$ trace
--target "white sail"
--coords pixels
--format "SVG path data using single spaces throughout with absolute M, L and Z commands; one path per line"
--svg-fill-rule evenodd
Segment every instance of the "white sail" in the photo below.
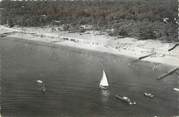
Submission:
M 103 73 L 100 83 L 99 87 L 100 86 L 104 86 L 105 87 L 109 86 L 106 74 L 103 69 Z

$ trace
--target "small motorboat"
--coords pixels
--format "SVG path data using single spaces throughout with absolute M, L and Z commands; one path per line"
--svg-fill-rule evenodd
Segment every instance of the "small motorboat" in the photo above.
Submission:
M 103 69 L 103 73 L 99 86 L 100 88 L 105 90 L 108 89 L 108 85 L 109 86 L 106 74 Z
M 37 82 L 40 89 L 44 94 L 46 91 L 46 87 L 45 83 L 41 80 L 37 80 L 36 82 Z
M 118 99 L 130 105 L 135 105 L 136 103 L 136 102 L 131 100 L 130 98 L 125 96 L 115 95 L 116 99 Z
M 173 88 L 173 90 L 179 92 L 179 88 Z
M 150 93 L 145 92 L 144 95 L 145 97 L 154 98 L 154 95 Z
M 40 84 L 44 83 L 43 82 L 42 80 L 37 80 L 36 82 Z

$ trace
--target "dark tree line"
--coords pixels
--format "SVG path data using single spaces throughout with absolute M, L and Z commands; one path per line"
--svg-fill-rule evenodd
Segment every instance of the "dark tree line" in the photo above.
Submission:
M 95 29 L 102 30 L 113 28 L 115 30 L 110 33 L 109 31 L 110 35 L 119 35 L 126 36 L 137 37 L 141 39 L 162 39 L 170 41 L 178 41 L 177 32 L 177 28 L 178 26 L 176 22 L 177 17 L 178 13 L 177 0 L 122 0 L 110 1 L 106 0 L 100 1 L 102 0 L 94 1 L 61 1 L 63 0 L 55 1 L 27 1 L 29 2 L 21 1 L 10 1 L 6 0 L 1 3 L 1 7 L 4 7 L 2 15 L 3 17 L 1 23 L 4 24 L 8 23 L 12 25 L 27 26 L 42 26 L 47 25 L 54 24 L 54 21 L 59 21 L 58 25 L 67 24 L 77 28 L 81 25 L 87 24 L 92 25 Z M 168 18 L 166 22 L 163 22 L 164 18 Z

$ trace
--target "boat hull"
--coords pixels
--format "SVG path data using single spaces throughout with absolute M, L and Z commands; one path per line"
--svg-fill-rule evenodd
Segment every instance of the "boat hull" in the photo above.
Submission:
M 99 89 L 106 90 L 108 89 L 108 86 L 101 86 L 102 85 L 98 86 L 101 88 Z

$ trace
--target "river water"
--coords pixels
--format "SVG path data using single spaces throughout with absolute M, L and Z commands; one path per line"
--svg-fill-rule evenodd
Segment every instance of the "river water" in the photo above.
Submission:
M 158 64 L 154 64 L 147 62 L 140 62 L 133 59 L 122 56 L 118 56 L 110 54 L 83 50 L 61 46 L 57 46 L 38 42 L 28 41 L 12 38 L 5 38 L 0 39 L 1 83 L 1 103 L 2 107 L 1 110 L 3 117 L 144 117 L 179 115 L 179 92 L 174 91 L 172 88 L 179 87 L 179 79 L 177 74 L 173 74 L 162 80 L 159 81 L 155 79 L 160 75 L 168 71 L 171 67 Z M 98 86 L 102 75 L 102 70 L 105 70 L 109 83 L 109 90 L 100 90 Z M 136 101 L 137 105 L 128 105 L 115 98 L 116 94 L 127 96 Z M 36 80 L 42 80 L 46 87 L 46 93 L 42 92 Z M 151 99 L 144 96 L 143 92 L 149 92 L 155 95 L 155 98 Z

